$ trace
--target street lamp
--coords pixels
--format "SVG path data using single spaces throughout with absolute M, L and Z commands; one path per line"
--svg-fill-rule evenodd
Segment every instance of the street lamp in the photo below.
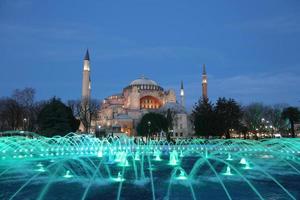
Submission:
M 96 138 L 97 136 L 98 134 L 98 137 L 100 137 L 100 133 L 101 127 L 99 124 L 97 127 L 98 129 L 94 132 L 96 132 Z
M 147 125 L 148 123 L 148 138 L 150 135 L 150 131 L 151 121 L 148 121 Z
M 25 130 L 27 119 L 28 118 L 24 118 L 23 121 L 23 130 Z

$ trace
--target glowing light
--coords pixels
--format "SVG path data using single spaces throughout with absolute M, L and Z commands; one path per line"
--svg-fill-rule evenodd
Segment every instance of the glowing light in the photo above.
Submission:
M 162 159 L 160 157 L 161 152 L 159 150 L 155 150 L 154 155 L 155 156 L 154 160 L 157 161 L 161 161 Z
M 41 167 L 35 170 L 35 171 L 40 172 L 45 172 L 46 171 L 42 165 Z
M 233 160 L 230 153 L 228 153 L 228 156 L 226 160 L 230 161 Z
M 249 164 L 250 163 L 246 162 L 245 167 L 243 169 L 249 170 L 247 169 L 252 169 Z
M 222 174 L 228 176 L 234 175 L 231 173 L 231 169 L 228 165 L 226 168 L 226 172 Z
M 103 157 L 103 152 L 102 151 L 98 151 L 97 156 L 98 157 Z
M 183 151 L 181 151 L 180 156 L 181 158 L 184 157 Z
M 70 178 L 74 176 L 72 175 L 71 175 L 69 170 L 67 170 L 65 175 L 62 177 L 66 178 Z
M 186 173 L 184 172 L 185 171 L 181 169 L 180 172 L 179 176 L 176 177 L 176 179 L 181 180 L 187 180 L 188 179 Z
M 170 153 L 169 164 L 170 165 L 177 165 L 178 163 L 178 154 L 176 150 L 174 150 Z
M 244 166 L 247 162 L 245 158 L 242 158 L 239 163 L 242 164 L 244 164 Z
M 43 167 L 43 164 L 39 162 L 36 166 L 39 167 Z
M 121 172 L 118 172 L 118 174 L 117 178 L 112 178 L 113 181 L 117 182 L 121 182 L 125 181 L 125 180 L 122 175 Z

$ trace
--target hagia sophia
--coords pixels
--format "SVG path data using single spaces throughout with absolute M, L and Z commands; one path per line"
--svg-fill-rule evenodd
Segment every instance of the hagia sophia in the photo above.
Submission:
M 173 128 L 171 131 L 171 137 L 189 137 L 193 132 L 193 130 L 190 119 L 185 107 L 185 100 L 183 83 L 181 80 L 180 91 L 180 101 L 177 100 L 175 91 L 172 89 L 166 89 L 161 86 L 155 81 L 143 76 L 132 81 L 120 91 L 120 93 L 111 95 L 103 99 L 100 103 L 100 108 L 98 112 L 98 116 L 96 120 L 92 121 L 91 131 L 95 131 L 100 128 L 107 133 L 123 133 L 129 136 L 136 135 L 136 127 L 143 115 L 149 112 L 158 112 L 164 114 L 166 114 L 169 108 L 174 113 L 173 120 Z M 90 99 L 91 91 L 90 66 L 90 59 L 88 49 L 84 58 L 82 90 L 82 99 Z M 203 64 L 202 84 L 203 98 L 207 98 L 207 80 L 205 68 Z

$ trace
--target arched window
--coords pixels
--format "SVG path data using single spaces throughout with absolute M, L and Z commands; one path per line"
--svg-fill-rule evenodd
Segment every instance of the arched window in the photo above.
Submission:
M 141 108 L 145 107 L 147 108 L 156 109 L 160 108 L 161 104 L 162 104 L 158 98 L 151 96 L 145 96 L 140 99 L 140 104 Z

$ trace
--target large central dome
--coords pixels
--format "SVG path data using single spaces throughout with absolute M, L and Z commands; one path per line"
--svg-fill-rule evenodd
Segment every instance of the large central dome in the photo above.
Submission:
M 158 84 L 154 81 L 147 78 L 143 76 L 139 79 L 137 79 L 131 82 L 130 85 L 130 86 L 137 85 L 153 85 L 158 86 Z

